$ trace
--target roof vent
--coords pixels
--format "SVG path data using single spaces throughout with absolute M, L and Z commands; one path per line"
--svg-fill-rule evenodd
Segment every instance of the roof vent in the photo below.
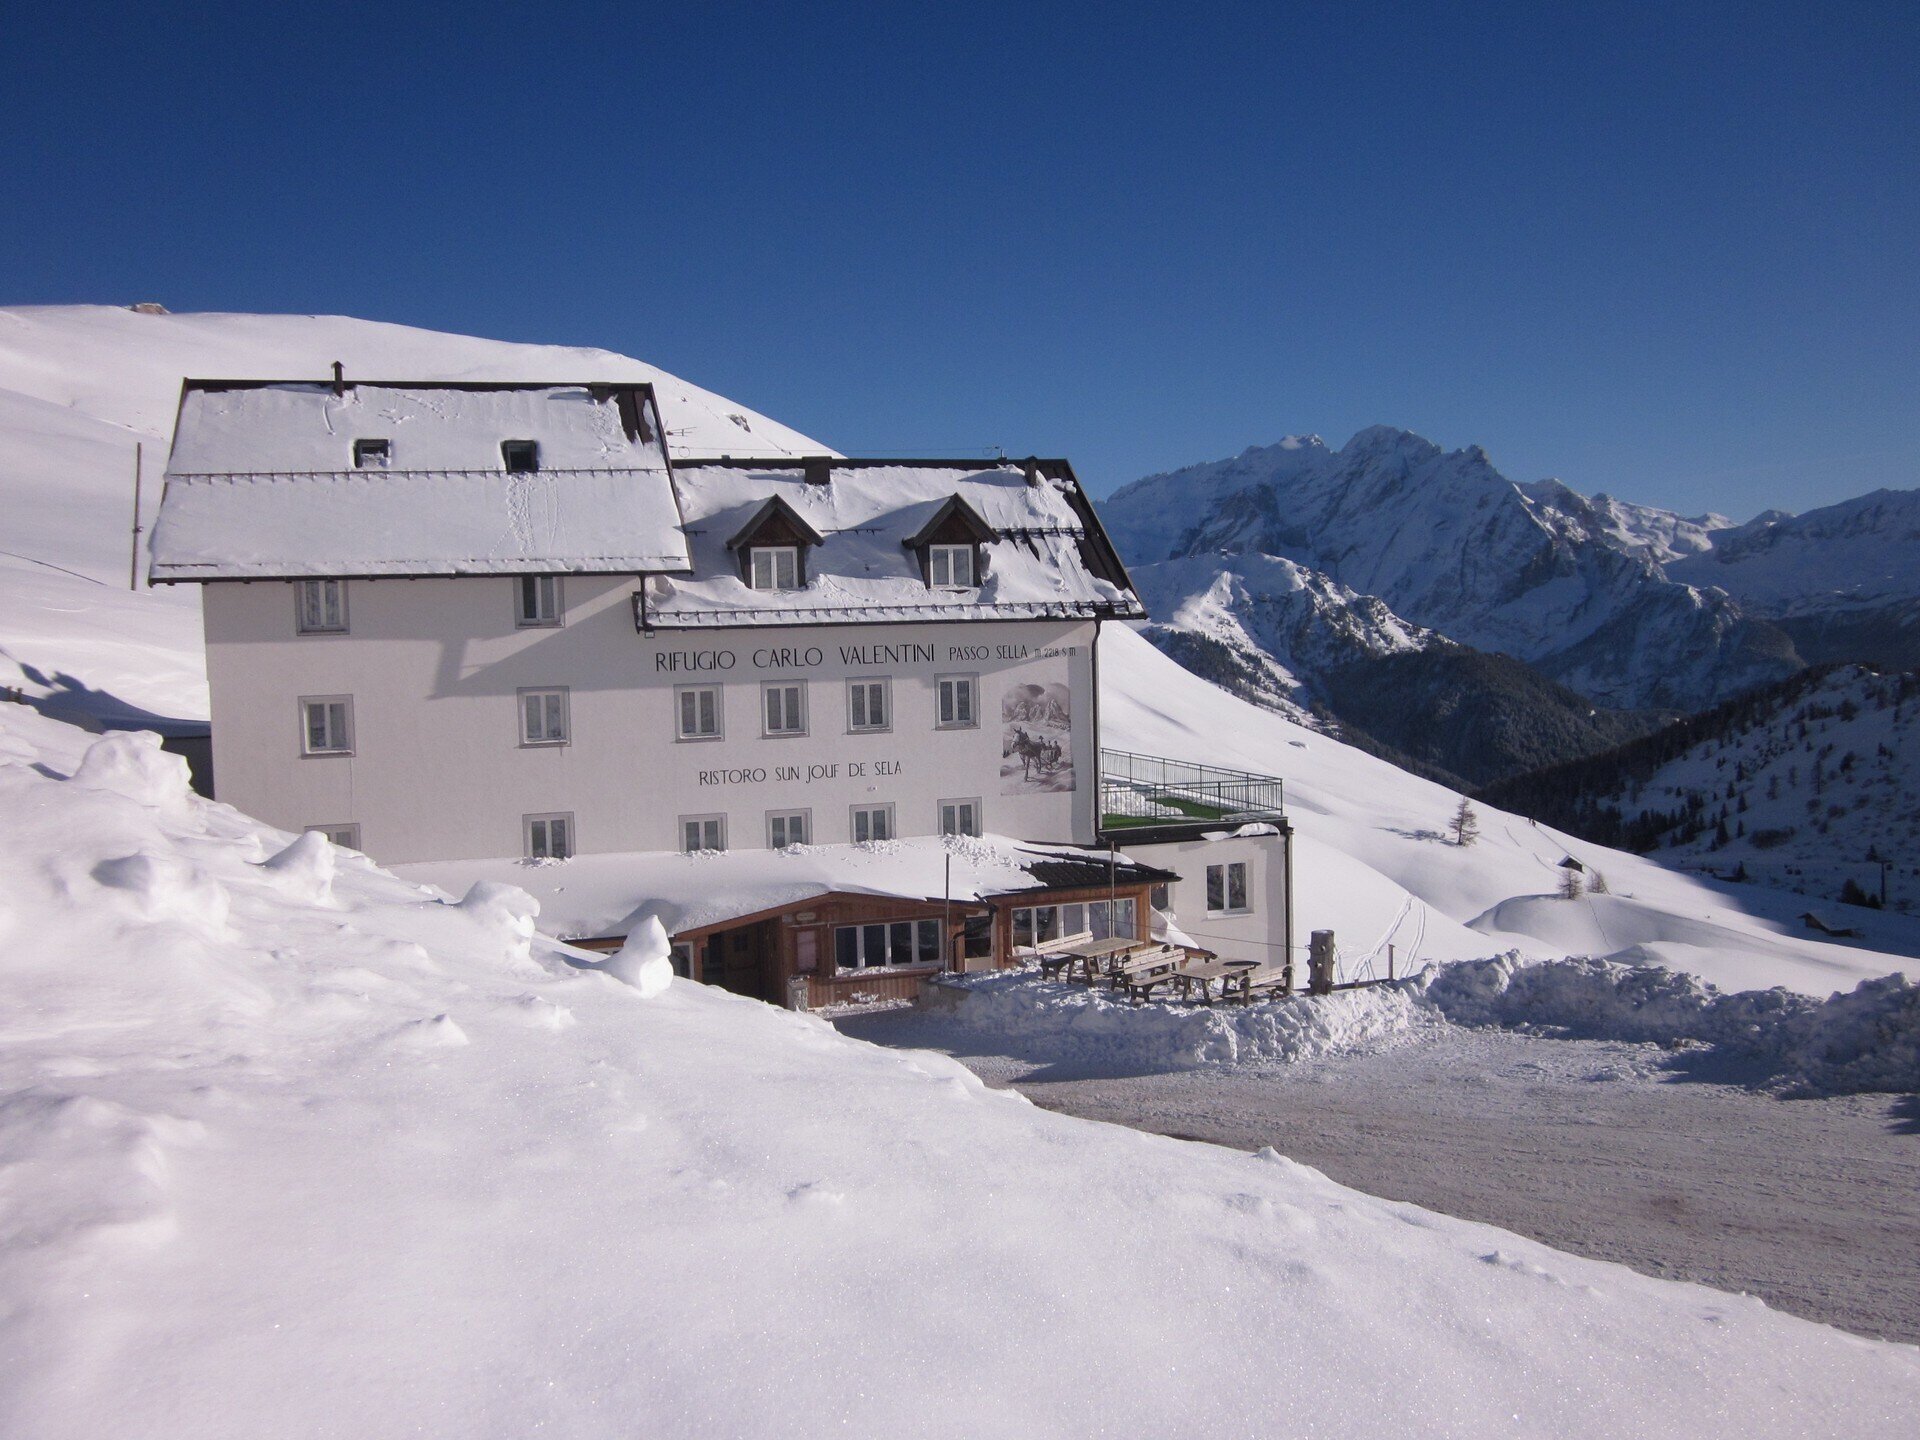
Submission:
M 1034 457 L 1028 457 L 1022 464 L 1023 473 L 1027 484 L 1031 486 L 1037 485 L 1041 479 L 1038 459 Z
M 334 395 L 339 396 L 343 395 L 346 387 L 343 363 L 337 360 L 332 363 L 333 377 L 332 387 Z
M 829 485 L 832 479 L 832 460 L 826 457 L 814 457 L 803 460 L 803 472 L 806 483 L 810 485 Z
M 165 315 L 169 313 L 165 306 L 157 302 L 142 302 L 131 305 L 130 309 L 135 313 L 150 315 Z

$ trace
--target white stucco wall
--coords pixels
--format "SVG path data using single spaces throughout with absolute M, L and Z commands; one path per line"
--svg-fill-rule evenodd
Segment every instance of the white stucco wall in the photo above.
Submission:
M 1254 959 L 1275 967 L 1285 962 L 1287 836 L 1273 835 L 1238 836 L 1229 834 L 1217 839 L 1200 839 L 1149 845 L 1123 843 L 1127 854 L 1138 861 L 1177 872 L 1181 878 L 1169 884 L 1169 905 L 1176 924 L 1200 945 L 1228 957 Z M 1211 912 L 1207 905 L 1206 867 L 1241 862 L 1248 864 L 1248 910 L 1236 913 Z
M 1091 621 L 859 626 L 637 634 L 631 614 L 632 578 L 565 577 L 565 624 L 555 629 L 516 629 L 510 577 L 350 581 L 348 635 L 297 634 L 294 586 L 280 582 L 208 584 L 205 612 L 217 796 L 283 828 L 357 823 L 363 848 L 385 863 L 523 854 L 523 815 L 571 812 L 580 853 L 678 849 L 681 815 L 726 814 L 729 849 L 766 846 L 769 810 L 809 810 L 816 844 L 851 840 L 851 805 L 892 802 L 898 834 L 934 834 L 940 799 L 980 799 L 985 830 L 1036 840 L 1092 843 L 1096 779 Z M 1002 699 L 1012 685 L 1063 686 L 1071 699 L 1070 771 L 1033 784 L 1002 775 Z M 300 698 L 353 696 L 354 754 L 309 758 L 301 755 Z M 520 745 L 517 691 L 538 686 L 568 688 L 571 741 L 555 748 Z M 674 686 L 709 680 L 723 686 L 724 739 L 677 741 Z M 795 680 L 807 686 L 808 734 L 789 738 L 762 737 L 761 682 Z M 852 675 L 892 679 L 892 728 L 882 734 L 850 733 L 846 685 Z M 979 676 L 979 725 L 969 729 L 936 728 L 935 679 L 949 673 Z

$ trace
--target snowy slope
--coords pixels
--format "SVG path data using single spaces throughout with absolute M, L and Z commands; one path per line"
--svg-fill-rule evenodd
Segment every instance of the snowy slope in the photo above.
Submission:
M 826 448 L 785 426 L 637 360 L 602 350 L 508 343 L 341 317 L 137 313 L 124 307 L 70 306 L 0 309 L 0 553 L 0 685 L 19 685 L 35 694 L 64 692 L 74 708 L 88 714 L 142 709 L 166 716 L 205 718 L 207 702 L 194 658 L 199 649 L 198 593 L 191 589 L 127 592 L 135 443 L 145 444 L 144 519 L 152 524 L 183 378 L 328 378 L 334 360 L 362 379 L 646 380 L 654 384 L 674 453 L 787 456 Z M 151 671 L 115 661 L 112 651 L 131 644 L 160 658 Z
M 1109 746 L 1278 774 L 1286 781 L 1286 811 L 1297 830 L 1297 942 L 1311 929 L 1332 928 L 1350 969 L 1372 958 L 1378 971 L 1389 943 L 1401 961 L 1474 958 L 1511 947 L 1538 957 L 1578 954 L 1670 965 L 1733 991 L 1781 985 L 1821 996 L 1894 971 L 1912 971 L 1920 948 L 1920 920 L 1889 914 L 1870 917 L 1861 947 L 1807 940 L 1796 918 L 1807 906 L 1802 896 L 1752 885 L 1730 885 L 1670 870 L 1649 859 L 1607 849 L 1486 806 L 1480 809 L 1481 838 L 1465 849 L 1445 840 L 1459 795 L 1197 681 L 1137 634 L 1108 626 L 1102 640 L 1102 739 Z M 1560 862 L 1571 855 L 1602 875 L 1612 894 L 1559 901 Z
M 188 794 L 181 764 L 129 735 L 97 741 L 14 707 L 0 705 L 0 820 L 18 863 L 0 867 L 0 1154 L 0 1432 L 20 1440 L 341 1436 L 916 1435 L 1720 1436 L 1903 1435 L 1920 1400 L 1920 1350 L 1851 1338 L 1740 1298 L 1567 1256 L 1503 1232 L 1350 1191 L 1269 1152 L 1251 1156 L 1046 1114 L 929 1053 L 885 1051 L 840 1037 L 820 1022 L 675 980 L 653 995 L 573 966 L 566 952 L 529 934 L 523 895 L 493 887 L 453 904 L 304 836 L 299 842 Z M 650 984 L 661 959 L 644 944 L 633 973 Z

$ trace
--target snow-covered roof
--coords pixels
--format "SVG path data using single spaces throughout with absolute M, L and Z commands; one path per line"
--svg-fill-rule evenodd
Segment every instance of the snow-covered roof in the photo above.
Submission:
M 1063 461 L 1004 462 L 855 460 L 822 457 L 789 466 L 755 461 L 683 461 L 675 466 L 674 478 L 692 557 L 692 575 L 654 576 L 646 586 L 646 623 L 653 629 L 852 622 L 1145 615 L 1124 569 L 1071 470 Z M 807 552 L 804 587 L 790 591 L 754 590 L 746 584 L 729 544 L 775 496 L 824 538 Z M 980 584 L 964 589 L 931 589 L 908 542 L 921 539 L 930 520 L 957 497 L 994 533 L 983 545 Z
M 163 501 L 152 539 L 152 576 L 156 581 L 356 575 L 646 571 L 685 568 L 688 560 L 657 411 L 647 385 L 427 384 L 188 381 L 183 396 Z M 501 450 L 507 440 L 537 445 L 537 471 L 509 473 Z M 356 466 L 356 441 L 386 441 L 385 465 Z
M 460 893 L 479 879 L 518 885 L 541 902 L 541 931 L 567 939 L 625 935 L 649 916 L 659 917 L 669 934 L 679 934 L 833 894 L 880 896 L 921 902 L 949 897 L 958 905 L 975 905 L 986 897 L 1057 886 L 1069 879 L 1059 868 L 1091 866 L 1104 878 L 1109 854 L 1061 845 L 1032 844 L 990 834 L 982 837 L 925 837 L 881 842 L 696 853 L 649 852 L 582 855 L 562 862 L 515 859 L 413 863 L 392 867 L 407 879 Z M 1143 867 L 1121 854 L 1122 877 L 1164 878 L 1166 872 Z

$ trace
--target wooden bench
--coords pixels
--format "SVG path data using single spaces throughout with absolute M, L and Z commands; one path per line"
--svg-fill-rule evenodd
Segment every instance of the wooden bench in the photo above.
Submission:
M 1289 969 L 1285 967 L 1261 969 L 1257 964 L 1242 974 L 1232 988 L 1227 991 L 1227 998 L 1237 998 L 1244 1004 L 1251 1003 L 1254 999 L 1289 995 L 1292 991 L 1292 979 Z
M 1150 945 L 1123 955 L 1115 964 L 1110 972 L 1112 989 L 1126 991 L 1131 1001 L 1136 1004 L 1150 997 L 1153 989 L 1163 984 L 1176 983 L 1180 977 L 1178 966 L 1186 953 L 1175 947 L 1164 945 Z

